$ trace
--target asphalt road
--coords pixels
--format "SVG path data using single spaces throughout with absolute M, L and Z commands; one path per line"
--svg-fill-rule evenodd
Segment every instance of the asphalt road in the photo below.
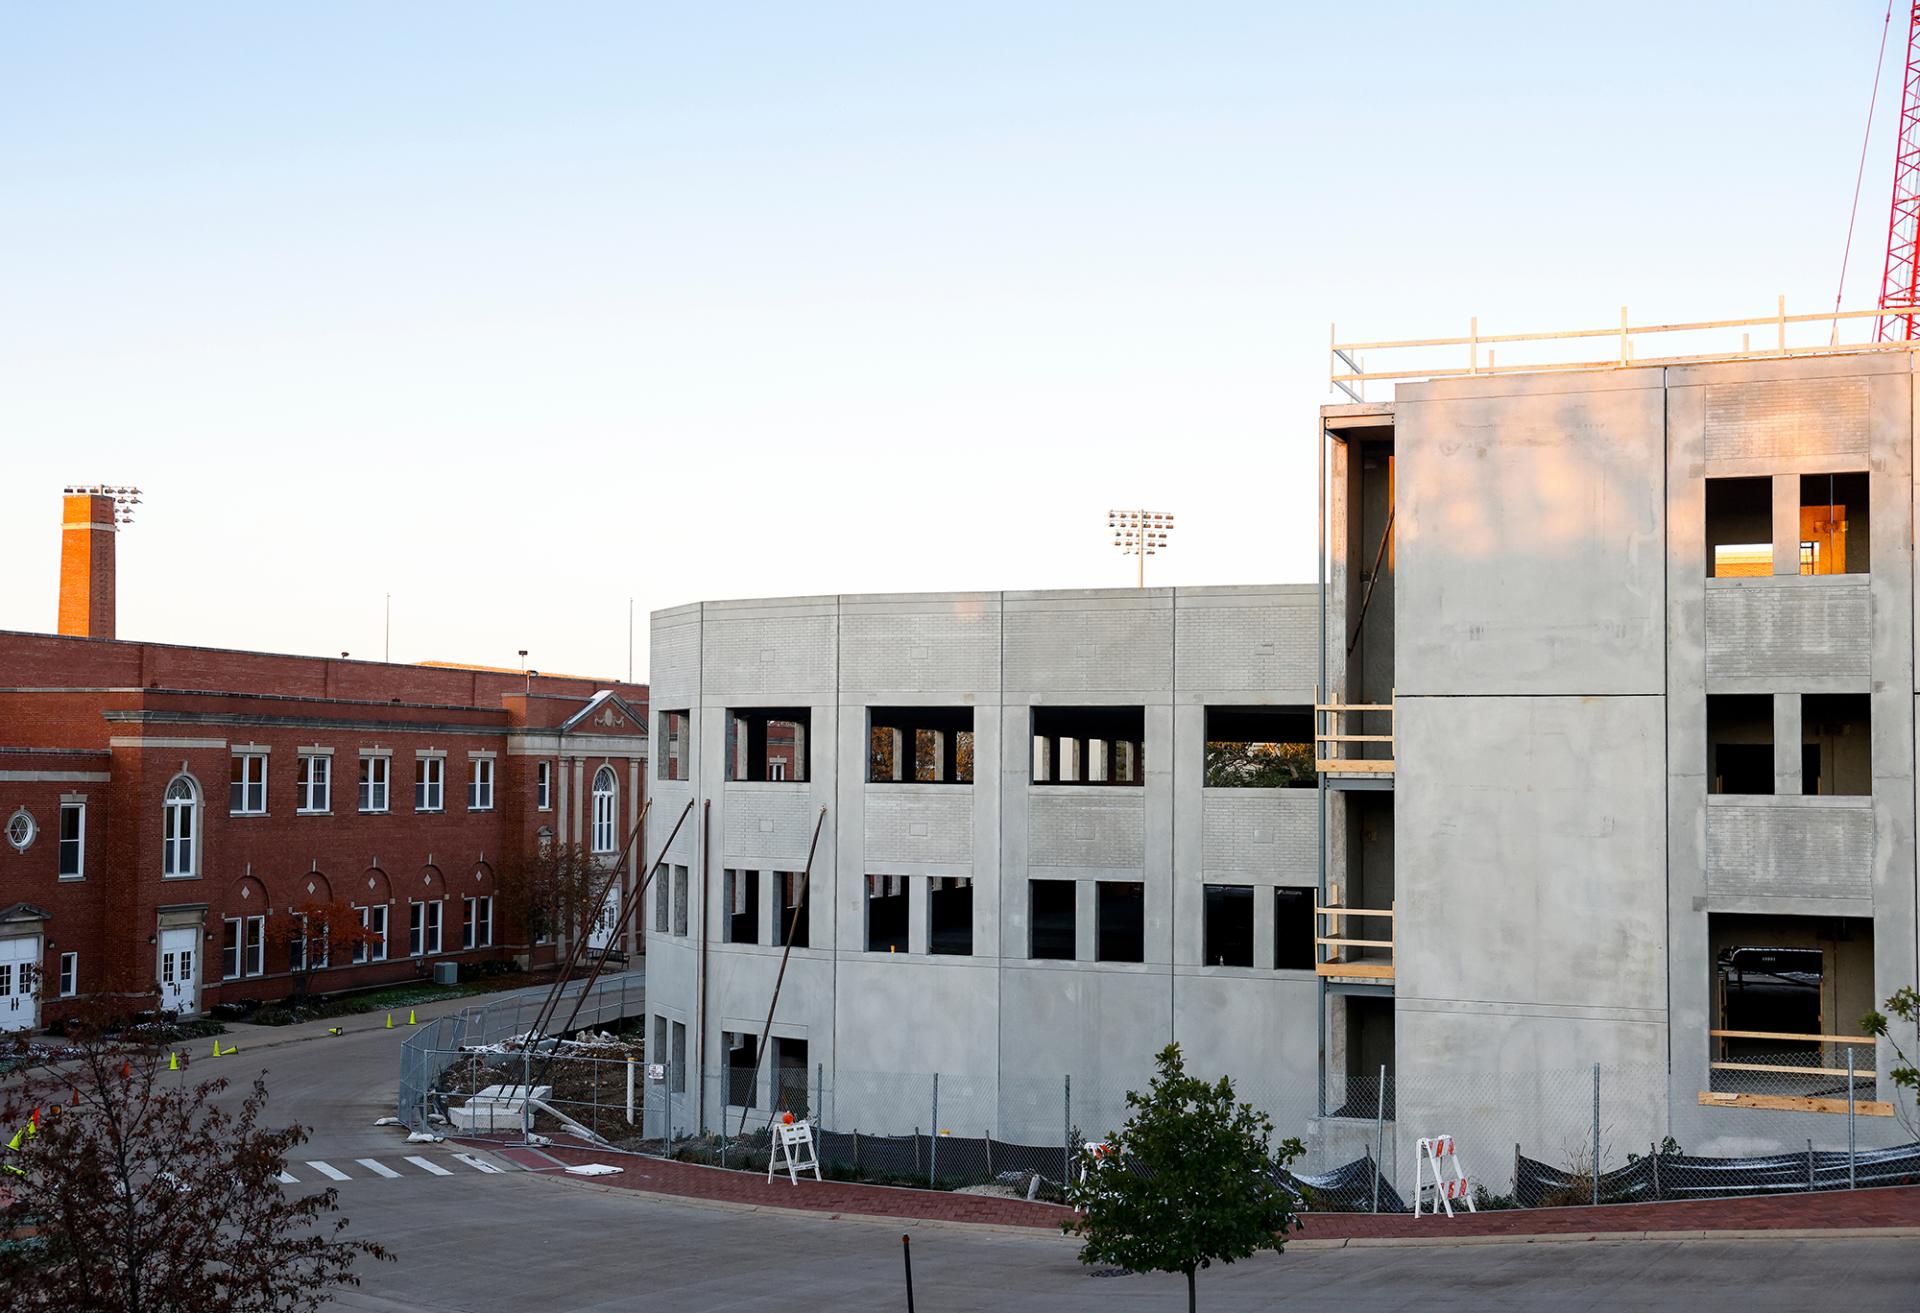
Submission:
M 1083 1268 L 1074 1243 L 1051 1234 L 766 1212 L 653 1197 L 530 1173 L 450 1145 L 406 1145 L 402 1133 L 371 1124 L 391 1109 L 401 1031 L 371 1030 L 268 1049 L 249 1043 L 266 1037 L 239 1027 L 240 1054 L 224 1070 L 237 1078 L 267 1069 L 272 1120 L 298 1119 L 317 1131 L 289 1165 L 295 1191 L 334 1184 L 353 1234 L 378 1239 L 399 1255 L 397 1263 L 362 1266 L 363 1286 L 338 1293 L 334 1308 L 369 1313 L 611 1313 L 616 1310 L 905 1309 L 900 1235 L 912 1234 L 916 1308 L 924 1313 L 958 1310 L 1175 1310 L 1184 1306 L 1184 1283 L 1177 1277 L 1117 1275 Z M 1325 1306 L 1350 1313 L 1450 1310 L 1671 1310 L 1675 1313 L 1913 1312 L 1920 1309 L 1920 1242 L 1892 1239 L 1674 1241 L 1301 1250 L 1204 1271 L 1199 1304 L 1210 1311 Z

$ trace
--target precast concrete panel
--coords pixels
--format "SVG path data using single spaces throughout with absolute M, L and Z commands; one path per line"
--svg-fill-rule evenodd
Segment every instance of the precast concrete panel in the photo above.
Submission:
M 1871 797 L 1755 797 L 1712 795 L 1707 808 L 1707 887 L 1710 911 L 1760 898 L 1871 900 L 1873 887 L 1875 828 Z M 1858 914 L 1859 908 L 1833 907 L 1829 915 Z
M 1144 1088 L 1153 1071 L 1155 1055 L 1173 1038 L 1171 980 L 1165 967 L 1099 967 L 1008 963 L 1002 970 L 1000 1070 L 1004 1121 L 1010 1133 L 1042 1144 L 1061 1137 L 1065 1117 L 1060 1092 L 1065 1075 L 1073 1076 L 1072 1123 L 1089 1137 L 1115 1129 L 1126 1120 L 1125 1092 Z
M 1317 793 L 1312 789 L 1203 789 L 1203 843 L 1202 872 L 1208 877 L 1242 876 L 1282 885 L 1311 885 L 1317 883 Z
M 1154 693 L 1164 700 L 1173 689 L 1173 589 L 1135 589 L 1123 590 L 1005 594 L 1004 683 L 1010 693 L 1049 695 L 1047 701 L 1088 701 L 1093 693 L 1138 704 Z
M 1710 579 L 1705 590 L 1706 675 L 1709 692 L 1769 692 L 1790 687 L 1796 691 L 1868 691 L 1873 625 L 1868 576 L 1792 576 Z
M 1400 387 L 1397 404 L 1395 687 L 1399 695 L 1656 694 L 1663 690 L 1663 394 L 1658 370 L 1630 370 L 1616 373 L 1461 380 Z
M 706 603 L 705 608 L 702 690 L 705 700 L 732 706 L 769 705 L 824 700 L 836 689 L 837 669 L 836 598 L 802 598 L 760 603 Z
M 1000 594 L 964 594 L 863 597 L 841 599 L 841 644 L 843 653 L 839 681 L 843 691 L 879 696 L 890 693 L 932 693 L 948 690 L 992 691 L 997 701 L 1001 638 Z
M 921 864 L 948 868 L 945 874 L 971 875 L 975 848 L 973 787 L 931 784 L 876 784 L 866 786 L 864 799 L 865 851 L 870 863 Z
M 1316 588 L 1294 587 L 1177 590 L 1175 616 L 1175 681 L 1181 695 L 1221 702 L 1310 704 L 1318 673 L 1316 654 L 1319 620 Z

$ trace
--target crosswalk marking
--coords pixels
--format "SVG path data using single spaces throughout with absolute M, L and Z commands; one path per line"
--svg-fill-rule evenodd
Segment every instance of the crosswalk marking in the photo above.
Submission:
M 502 1170 L 492 1164 L 467 1153 L 455 1153 L 455 1158 L 483 1173 L 500 1174 Z
M 368 1169 L 381 1177 L 391 1179 L 398 1179 L 401 1174 L 393 1170 L 377 1160 L 370 1158 L 362 1158 L 354 1160 L 360 1165 Z
M 435 1176 L 450 1176 L 452 1173 L 427 1159 L 417 1156 L 407 1156 L 404 1160 Z
M 306 1165 L 313 1168 L 332 1180 L 337 1181 L 344 1181 L 352 1179 L 348 1174 L 337 1169 L 323 1160 L 309 1160 Z
M 286 1171 L 281 1171 L 276 1178 L 279 1183 L 284 1184 L 294 1184 L 298 1183 L 298 1179 Z

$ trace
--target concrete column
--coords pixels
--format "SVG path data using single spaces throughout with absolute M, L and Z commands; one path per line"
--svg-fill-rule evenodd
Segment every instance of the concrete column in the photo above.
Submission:
M 1253 910 L 1253 967 L 1261 969 L 1271 969 L 1275 958 L 1275 925 L 1274 892 L 1271 886 L 1256 885 L 1254 889 Z M 1367 922 L 1372 925 L 1383 924 L 1379 922 Z
M 564 843 L 567 839 L 570 796 L 569 783 L 566 768 L 566 759 L 562 757 L 555 760 L 553 766 L 556 794 L 556 805 L 554 839 L 556 843 Z
M 760 927 L 758 942 L 764 945 L 774 944 L 776 937 L 774 927 L 784 910 L 781 902 L 779 873 L 771 870 L 762 870 L 759 875 L 758 901 L 760 910 L 759 919 Z
M 1079 880 L 1075 882 L 1076 932 L 1075 959 L 1082 962 L 1094 961 L 1096 953 L 1096 882 L 1092 880 Z
M 930 929 L 929 912 L 930 879 L 925 876 L 909 876 L 907 880 L 909 902 L 908 951 L 917 954 L 926 954 L 929 950 Z
M 1798 575 L 1800 571 L 1800 521 L 1799 517 L 1800 477 L 1797 473 L 1772 476 L 1772 507 L 1774 575 Z
M 572 817 L 571 842 L 575 844 L 583 843 L 585 836 L 585 814 L 590 806 L 590 799 L 587 794 L 584 773 L 584 759 L 576 758 L 571 761 L 573 777 L 573 789 L 576 802 Z
M 1777 795 L 1798 796 L 1804 792 L 1804 774 L 1802 753 L 1803 723 L 1801 695 L 1796 693 L 1776 693 L 1773 697 L 1774 765 L 1774 790 Z

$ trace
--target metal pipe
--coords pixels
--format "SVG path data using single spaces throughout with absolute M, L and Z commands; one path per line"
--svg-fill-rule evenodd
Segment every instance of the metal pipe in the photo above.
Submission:
M 1379 1196 L 1380 1174 L 1384 1142 L 1384 1107 L 1386 1088 L 1386 1066 L 1382 1063 L 1379 1069 L 1379 1084 L 1376 1097 L 1376 1133 L 1375 1168 L 1372 1193 L 1372 1212 L 1379 1213 Z
M 1328 687 L 1326 553 L 1327 523 L 1327 432 L 1322 422 L 1317 435 L 1318 491 L 1316 504 L 1317 532 L 1316 566 L 1319 607 L 1319 678 L 1317 697 L 1332 702 Z M 1316 1004 L 1317 1058 L 1316 1089 L 1317 1114 L 1323 1118 L 1326 1113 L 1327 1008 L 1329 998 L 1326 979 L 1317 972 L 1319 951 L 1316 946 Z M 1318 890 L 1316 900 L 1324 906 L 1327 892 L 1328 797 L 1325 777 L 1316 770 Z M 1321 712 L 1314 711 L 1314 729 L 1317 747 Z M 1317 912 L 1314 919 L 1314 934 L 1320 934 Z
M 1600 1076 L 1600 1065 L 1596 1063 L 1593 1067 L 1593 1122 L 1592 1203 L 1597 1206 L 1599 1202 L 1601 1161 Z
M 707 1124 L 705 1116 L 706 1098 L 705 1074 L 706 1040 L 705 1020 L 707 1012 L 708 982 L 708 938 L 709 872 L 708 857 L 710 841 L 711 799 L 703 801 L 700 849 L 700 899 L 697 1012 L 697 1024 L 695 1037 L 697 1097 L 697 1133 L 704 1134 Z
M 533 1026 L 529 1029 L 527 1043 L 531 1044 L 545 1029 L 551 1020 L 550 1013 L 557 1012 L 557 1003 L 561 992 L 570 980 L 585 946 L 586 934 L 569 938 L 569 952 L 561 971 L 536 1014 Z M 587 924 L 598 924 L 606 900 L 642 831 L 652 800 L 648 799 L 621 852 L 613 876 L 601 890 Z

